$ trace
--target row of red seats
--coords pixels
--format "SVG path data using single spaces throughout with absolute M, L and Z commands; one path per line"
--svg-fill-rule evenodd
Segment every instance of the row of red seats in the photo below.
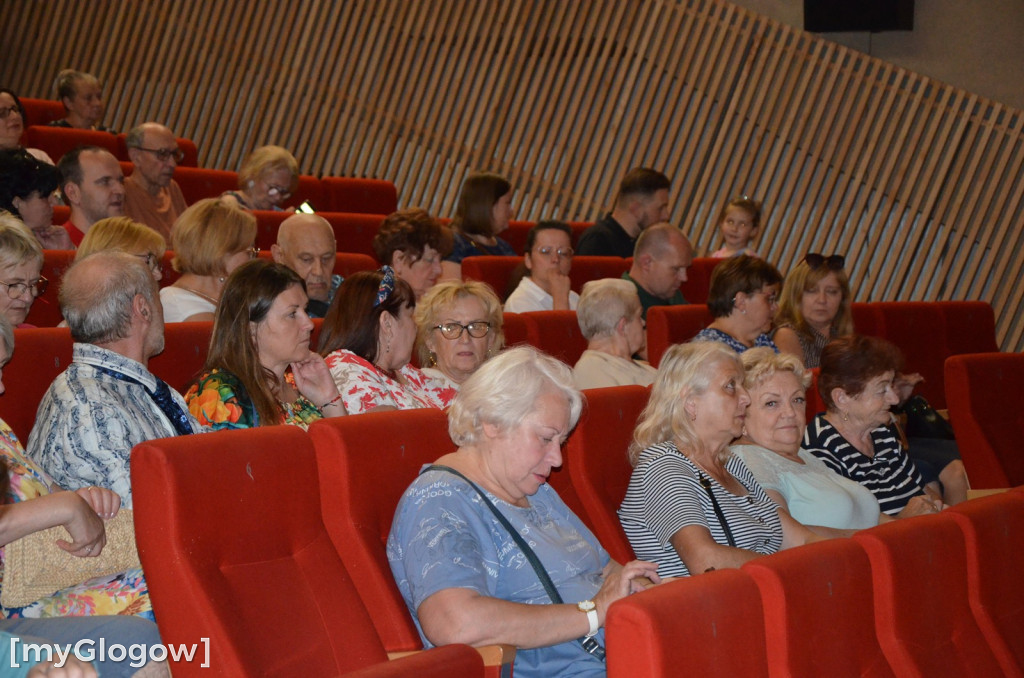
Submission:
M 249 673 L 254 666 L 280 666 L 282 672 L 342 672 L 335 635 L 362 638 L 376 655 L 419 648 L 419 638 L 387 565 L 385 544 L 398 498 L 423 465 L 452 449 L 444 413 L 434 410 L 413 410 L 320 421 L 307 434 L 285 427 L 155 441 L 135 447 L 132 462 L 138 542 L 162 635 L 170 643 L 205 635 L 229 674 Z M 607 628 L 610 676 L 678 675 L 683 651 L 687 673 L 700 675 L 1020 675 L 1024 651 L 1024 588 L 1006 556 L 1024 547 L 1024 493 L 973 501 L 939 516 L 895 523 L 862 533 L 854 540 L 837 540 L 778 554 L 738 569 L 696 577 L 620 601 L 610 610 Z M 587 407 L 565 450 L 565 463 L 550 481 L 617 560 L 633 557 L 613 515 L 630 476 L 625 445 L 648 391 L 637 386 L 587 391 Z M 361 604 L 340 628 L 320 608 L 320 590 L 338 588 L 325 568 L 354 579 Z M 285 617 L 295 624 L 281 640 L 265 619 Z M 618 538 L 595 515 L 594 508 L 613 521 Z M 191 666 L 175 666 L 175 675 L 190 675 Z M 333 561 L 328 541 L 342 562 L 339 568 Z

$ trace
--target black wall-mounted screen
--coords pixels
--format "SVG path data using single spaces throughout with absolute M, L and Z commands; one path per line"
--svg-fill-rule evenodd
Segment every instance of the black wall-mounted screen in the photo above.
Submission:
M 874 32 L 902 30 L 909 31 L 913 29 L 914 0 L 804 0 L 804 29 L 811 32 Z

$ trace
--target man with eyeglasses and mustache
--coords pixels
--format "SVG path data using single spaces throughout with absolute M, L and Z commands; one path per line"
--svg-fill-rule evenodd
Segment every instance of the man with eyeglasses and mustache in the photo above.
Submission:
M 125 215 L 158 231 L 170 244 L 170 231 L 174 222 L 187 206 L 180 187 L 173 179 L 174 172 L 183 155 L 171 130 L 159 123 L 148 122 L 131 129 L 125 137 L 129 156 L 136 170 L 125 180 Z
M 60 190 L 65 203 L 70 206 L 71 212 L 69 221 L 63 225 L 77 248 L 85 234 L 94 223 L 105 218 L 124 215 L 125 190 L 123 173 L 117 160 L 110 152 L 95 146 L 79 146 L 63 156 L 57 165 L 61 175 Z

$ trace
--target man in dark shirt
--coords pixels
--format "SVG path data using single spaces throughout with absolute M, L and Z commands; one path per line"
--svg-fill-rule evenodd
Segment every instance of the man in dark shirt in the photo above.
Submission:
M 622 180 L 612 211 L 584 232 L 581 236 L 575 254 L 586 256 L 619 256 L 625 258 L 632 256 L 636 239 L 646 227 L 668 219 L 670 180 L 663 174 L 650 168 L 633 168 Z
M 687 269 L 692 263 L 693 257 L 691 244 L 678 228 L 668 223 L 660 223 L 650 227 L 642 232 L 636 243 L 631 269 L 621 277 L 635 283 L 642 306 L 642 315 L 646 319 L 647 310 L 653 306 L 678 305 L 687 303 L 680 290 L 680 285 L 687 280 Z

